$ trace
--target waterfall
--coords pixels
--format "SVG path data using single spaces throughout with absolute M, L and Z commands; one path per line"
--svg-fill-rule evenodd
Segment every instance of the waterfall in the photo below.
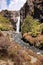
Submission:
M 16 24 L 16 33 L 19 33 L 20 25 L 20 16 L 17 17 L 18 20 Z

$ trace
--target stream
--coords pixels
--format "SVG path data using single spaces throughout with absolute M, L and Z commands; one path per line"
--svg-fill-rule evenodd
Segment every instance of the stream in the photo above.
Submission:
M 20 25 L 20 16 L 17 17 L 18 20 L 16 24 L 16 32 L 15 32 L 12 34 L 14 41 L 22 46 L 22 47 L 27 48 L 32 50 L 38 54 L 43 54 L 43 50 L 41 50 L 37 48 L 33 47 L 35 46 L 30 46 L 29 43 L 27 43 L 22 40 L 22 36 L 20 32 L 19 33 Z
M 38 54 L 43 54 L 43 50 L 41 50 L 37 48 L 33 47 L 35 46 L 30 46 L 29 43 L 25 43 L 22 39 L 22 37 L 21 33 L 13 33 L 13 37 L 14 41 L 22 46 L 22 47 L 33 50 L 35 52 Z

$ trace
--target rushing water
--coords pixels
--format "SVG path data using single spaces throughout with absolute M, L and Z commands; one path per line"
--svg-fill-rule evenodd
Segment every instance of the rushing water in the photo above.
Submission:
M 18 20 L 16 26 L 16 33 L 19 33 L 20 25 L 20 16 L 17 17 Z

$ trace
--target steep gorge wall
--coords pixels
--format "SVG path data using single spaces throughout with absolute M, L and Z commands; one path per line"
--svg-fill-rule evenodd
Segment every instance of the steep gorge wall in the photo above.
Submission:
M 21 22 L 24 20 L 27 15 L 30 15 L 37 19 L 41 20 L 42 22 L 43 20 L 43 0 L 27 0 L 23 7 L 21 8 L 20 12 Z

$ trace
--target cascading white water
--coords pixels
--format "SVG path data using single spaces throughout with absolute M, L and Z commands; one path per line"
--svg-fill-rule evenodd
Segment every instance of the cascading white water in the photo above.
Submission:
M 18 20 L 16 24 L 16 33 L 19 33 L 20 25 L 20 16 L 17 17 Z

